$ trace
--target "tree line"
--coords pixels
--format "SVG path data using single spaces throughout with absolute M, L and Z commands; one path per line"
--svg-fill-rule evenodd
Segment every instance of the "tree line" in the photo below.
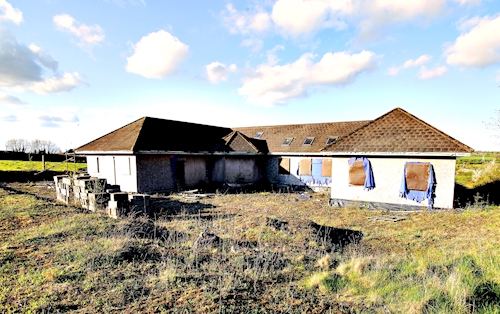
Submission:
M 6 151 L 18 152 L 36 154 L 56 154 L 60 153 L 60 149 L 54 142 L 47 140 L 41 140 L 37 139 L 33 140 L 21 139 L 11 139 L 5 142 Z

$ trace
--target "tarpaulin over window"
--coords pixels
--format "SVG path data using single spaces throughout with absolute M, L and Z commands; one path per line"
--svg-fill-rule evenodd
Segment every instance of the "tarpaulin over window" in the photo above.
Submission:
M 353 157 L 348 160 L 349 168 L 349 184 L 355 186 L 364 186 L 364 189 L 370 190 L 374 188 L 375 186 L 372 169 L 371 170 L 371 165 L 368 159 L 364 157 Z
M 420 203 L 423 200 L 428 199 L 428 208 L 432 209 L 434 201 L 435 176 L 432 164 L 420 162 L 407 162 L 405 164 L 399 194 L 400 197 L 412 200 Z

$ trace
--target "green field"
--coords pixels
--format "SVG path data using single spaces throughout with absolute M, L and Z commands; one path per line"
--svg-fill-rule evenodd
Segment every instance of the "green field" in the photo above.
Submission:
M 43 165 L 41 161 L 20 161 L 4 160 L 0 160 L 0 171 L 43 171 Z M 66 166 L 66 163 L 56 162 L 45 162 L 46 170 L 49 170 L 63 172 L 67 170 L 74 172 L 75 168 L 75 163 L 69 162 Z M 86 169 L 86 163 L 76 163 L 76 168 L 77 172 L 81 171 Z

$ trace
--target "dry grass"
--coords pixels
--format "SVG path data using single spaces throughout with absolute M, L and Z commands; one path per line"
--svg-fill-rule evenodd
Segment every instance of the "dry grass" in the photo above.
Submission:
M 500 313 L 500 213 L 498 209 L 483 210 L 425 211 L 409 214 L 406 220 L 395 223 L 368 219 L 385 213 L 354 208 L 329 208 L 327 194 L 311 194 L 312 198 L 300 198 L 295 194 L 265 193 L 221 195 L 197 201 L 188 201 L 177 195 L 152 197 L 158 210 L 155 218 L 133 217 L 117 221 L 101 215 L 57 205 L 53 201 L 55 191 L 42 186 L 13 184 L 0 190 L 0 312 L 164 312 L 187 313 L 333 313 L 345 312 L 394 313 Z M 341 250 L 333 250 L 313 236 L 307 224 L 311 221 L 326 226 L 361 231 L 364 235 L 360 244 L 352 244 Z M 207 228 L 222 239 L 222 245 L 194 251 L 193 246 L 199 234 Z M 287 223 L 285 227 L 277 227 L 268 223 L 270 218 Z

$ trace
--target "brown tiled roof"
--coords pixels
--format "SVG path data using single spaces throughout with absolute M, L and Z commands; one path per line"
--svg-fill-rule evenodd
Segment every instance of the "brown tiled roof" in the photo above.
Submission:
M 240 132 L 252 139 L 258 132 L 263 132 L 262 137 L 258 140 L 267 143 L 267 147 L 270 152 L 319 152 L 324 148 L 329 137 L 345 136 L 371 121 L 355 121 L 353 122 L 335 122 L 325 123 L 303 124 L 269 126 L 243 127 L 231 128 Z M 304 141 L 308 137 L 315 137 L 311 145 L 303 145 Z M 292 143 L 288 146 L 282 145 L 285 138 L 293 138 Z
M 468 153 L 473 151 L 473 149 L 423 121 L 400 108 L 397 108 L 391 111 L 367 124 L 331 145 L 325 148 L 323 151 L 334 152 L 386 152 L 395 153 L 400 152 L 405 153 L 409 152 L 424 153 Z
M 156 150 L 161 151 L 177 151 L 190 152 L 221 151 L 225 150 L 225 142 L 222 138 L 233 131 L 227 128 L 170 120 L 147 117 L 144 117 L 133 122 L 76 149 L 76 151 L 152 151 Z

